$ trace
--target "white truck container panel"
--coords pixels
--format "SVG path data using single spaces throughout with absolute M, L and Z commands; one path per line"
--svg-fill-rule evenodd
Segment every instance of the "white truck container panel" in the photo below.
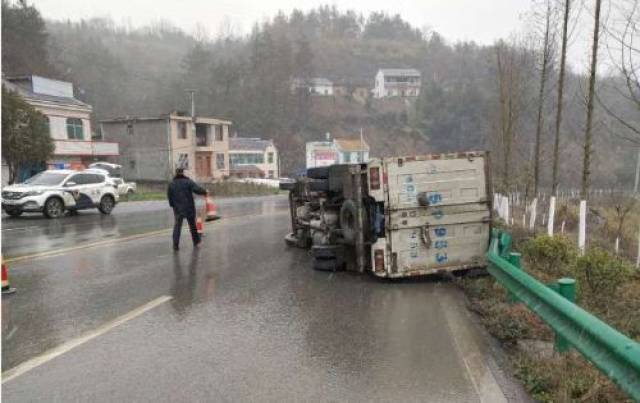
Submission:
M 368 167 L 380 167 L 385 183 L 381 191 L 369 192 L 376 200 L 385 202 L 386 239 L 384 243 L 376 242 L 372 247 L 372 257 L 384 244 L 384 271 L 372 269 L 376 275 L 387 277 L 401 277 L 484 266 L 484 254 L 489 243 L 491 214 L 488 192 L 487 155 L 481 152 L 373 160 Z M 421 198 L 427 201 L 425 206 L 419 202 Z

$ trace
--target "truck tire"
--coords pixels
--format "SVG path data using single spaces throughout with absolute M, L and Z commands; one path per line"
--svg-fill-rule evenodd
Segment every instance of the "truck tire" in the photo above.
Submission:
M 313 168 L 308 168 L 307 171 L 307 177 L 313 179 L 328 179 L 329 177 L 329 167 L 317 167 Z
M 329 191 L 329 181 L 326 179 L 321 179 L 323 180 L 318 180 L 309 182 L 308 184 L 308 188 L 310 191 L 321 192 L 325 192 Z
M 340 258 L 343 254 L 343 245 L 316 245 L 312 247 L 312 254 L 314 258 L 319 259 L 331 259 Z
M 314 259 L 313 268 L 314 270 L 323 271 L 331 271 L 335 272 L 343 269 L 344 265 L 339 259 L 333 258 L 329 258 L 327 259 Z
M 346 242 L 350 243 L 354 243 L 356 238 L 357 210 L 355 203 L 352 200 L 348 199 L 343 202 L 340 211 L 340 226 L 342 230 L 342 235 Z
M 294 190 L 295 186 L 295 182 L 280 182 L 279 185 L 279 189 L 281 190 L 285 190 L 289 191 Z

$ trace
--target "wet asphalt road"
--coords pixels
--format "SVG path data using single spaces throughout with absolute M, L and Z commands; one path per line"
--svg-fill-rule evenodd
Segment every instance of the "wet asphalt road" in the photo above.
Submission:
M 110 215 L 104 216 L 94 209 L 80 211 L 77 216 L 68 216 L 55 220 L 46 219 L 40 214 L 26 214 L 17 218 L 12 218 L 2 213 L 2 255 L 6 258 L 11 258 L 78 246 L 110 239 L 125 237 L 173 227 L 173 214 L 166 201 L 120 202 Z M 286 196 L 265 196 L 260 198 L 252 197 L 215 199 L 219 214 L 227 218 L 250 214 L 262 213 L 265 207 L 273 205 L 262 202 L 273 200 L 278 207 L 287 206 Z M 202 201 L 198 199 L 199 206 Z
M 194 251 L 184 231 L 181 252 L 172 252 L 168 232 L 16 262 L 10 266 L 10 278 L 18 293 L 2 298 L 2 397 L 6 402 L 39 401 L 414 401 L 447 402 L 500 401 L 505 393 L 510 401 L 523 400 L 522 393 L 496 365 L 495 351 L 465 309 L 461 294 L 454 284 L 435 280 L 394 282 L 380 281 L 370 276 L 312 271 L 306 251 L 285 247 L 282 237 L 289 227 L 286 198 L 272 197 L 263 199 L 242 199 L 248 204 L 235 212 L 252 214 L 232 216 L 205 226 L 204 247 Z M 78 341 L 87 341 L 37 366 L 31 360 L 36 357 L 52 358 L 51 349 Z M 103 228 L 99 225 L 92 231 L 70 229 L 62 235 L 67 241 L 76 237 L 97 238 Z M 122 211 L 112 231 L 123 235 L 136 228 Z M 137 316 L 114 322 L 146 304 L 164 297 L 156 306 Z M 32 363 L 29 371 L 7 381 L 12 369 L 22 363 Z M 85 336 L 106 326 L 108 330 L 92 338 Z M 27 241 L 13 240 L 16 249 Z M 47 234 L 33 230 L 41 240 Z

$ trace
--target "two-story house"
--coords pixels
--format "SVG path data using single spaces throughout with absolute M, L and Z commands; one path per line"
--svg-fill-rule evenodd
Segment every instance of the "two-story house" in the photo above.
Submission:
M 306 168 L 329 166 L 335 164 L 344 164 L 368 162 L 369 160 L 370 147 L 363 138 L 357 139 L 340 139 L 334 138 L 333 140 L 309 142 L 306 143 Z
M 271 140 L 263 140 L 259 138 L 250 138 L 232 137 L 229 141 L 229 154 L 230 176 L 238 178 L 262 178 L 275 179 L 279 177 L 278 151 L 274 144 Z
M 376 75 L 373 93 L 375 98 L 394 97 L 416 97 L 420 95 L 421 81 L 421 75 L 419 71 L 415 69 L 379 69 Z
M 50 134 L 54 142 L 54 150 L 53 155 L 49 161 L 37 161 L 20 168 L 17 174 L 17 180 L 21 181 L 46 168 L 63 168 L 80 169 L 85 167 L 93 161 L 117 158 L 119 154 L 118 142 L 92 141 L 91 119 L 92 106 L 75 98 L 72 83 L 42 77 L 34 75 L 14 77 L 3 79 L 3 84 L 8 90 L 16 92 L 29 104 L 46 116 Z
M 122 166 L 123 175 L 127 178 L 144 181 L 165 181 L 173 177 L 175 168 L 182 167 L 196 180 L 203 182 L 219 180 L 229 176 L 229 127 L 233 122 L 212 117 L 190 116 L 176 112 L 154 117 L 126 117 L 100 121 L 104 139 L 116 141 L 120 144 L 121 154 L 118 161 Z

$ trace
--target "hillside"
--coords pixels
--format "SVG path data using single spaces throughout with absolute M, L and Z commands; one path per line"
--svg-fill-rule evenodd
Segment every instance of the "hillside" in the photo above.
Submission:
M 283 153 L 283 172 L 292 172 L 302 167 L 304 144 L 307 140 L 322 138 L 327 131 L 336 136 L 357 136 L 361 127 L 377 155 L 484 148 L 493 152 L 495 178 L 511 177 L 513 183 L 530 184 L 536 124 L 537 79 L 537 51 L 518 41 L 500 41 L 492 46 L 482 46 L 472 42 L 449 43 L 436 32 L 422 32 L 396 16 L 377 13 L 364 16 L 351 11 L 341 12 L 334 7 L 324 6 L 307 12 L 294 11 L 289 15 L 279 14 L 254 26 L 247 36 L 220 36 L 214 39 L 196 38 L 165 22 L 139 29 L 126 29 L 107 19 L 94 19 L 77 22 L 46 21 L 47 66 L 29 69 L 74 82 L 79 97 L 93 105 L 96 120 L 117 116 L 156 115 L 174 109 L 187 110 L 190 104 L 185 89 L 196 88 L 197 113 L 230 118 L 238 135 L 272 138 Z M 376 70 L 385 67 L 413 67 L 422 72 L 421 97 L 409 103 L 399 100 L 373 100 L 367 105 L 343 98 L 301 97 L 290 93 L 292 77 L 325 77 L 341 83 L 372 83 Z M 620 127 L 596 107 L 594 186 L 629 186 L 634 168 L 634 150 L 619 137 Z M 584 118 L 584 77 L 568 71 L 561 149 L 563 187 L 579 181 Z M 503 172 L 504 140 L 500 136 L 500 110 L 499 77 L 496 57 L 499 52 L 509 58 L 518 70 L 517 87 L 510 172 Z M 549 183 L 555 98 L 551 84 L 545 101 L 542 137 L 543 186 Z M 624 85 L 614 77 L 602 77 L 599 86 L 601 100 L 635 114 L 614 89 Z M 5 65 L 4 60 L 19 60 L 20 46 L 15 45 L 11 57 L 2 57 L 5 74 L 27 73 L 24 66 Z M 556 83 L 556 70 L 552 69 L 548 82 Z

